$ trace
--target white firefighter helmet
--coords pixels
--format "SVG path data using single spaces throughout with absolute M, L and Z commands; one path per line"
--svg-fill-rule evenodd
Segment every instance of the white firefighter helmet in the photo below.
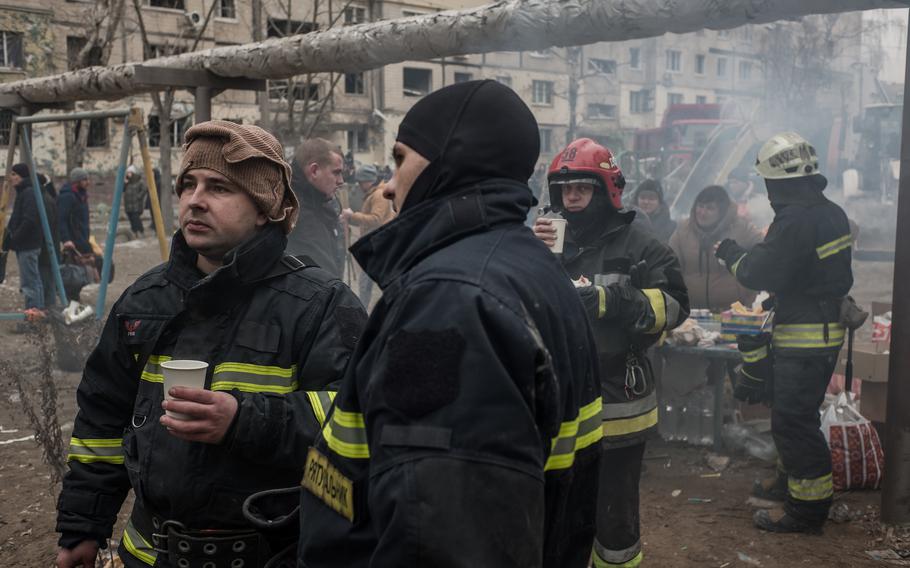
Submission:
M 786 179 L 803 177 L 818 174 L 818 158 L 815 148 L 801 136 L 794 132 L 784 132 L 776 135 L 769 139 L 760 149 L 754 170 L 765 179 Z

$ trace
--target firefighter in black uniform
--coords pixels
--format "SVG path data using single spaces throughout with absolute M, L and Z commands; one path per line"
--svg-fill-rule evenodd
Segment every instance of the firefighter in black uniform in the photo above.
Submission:
M 596 383 L 593 339 L 581 303 L 554 256 L 522 225 L 534 199 L 527 184 L 539 152 L 539 129 L 531 111 L 512 90 L 494 81 L 471 81 L 440 89 L 415 104 L 402 121 L 393 153 L 397 168 L 385 192 L 401 215 L 358 241 L 351 250 L 365 271 L 383 290 L 352 359 L 321 437 L 310 451 L 303 481 L 299 565 L 309 568 L 339 567 L 587 567 L 594 534 L 594 512 L 599 454 L 601 398 Z
M 852 240 L 848 219 L 843 210 L 822 195 L 828 181 L 818 173 L 818 159 L 815 149 L 797 133 L 788 132 L 774 136 L 760 150 L 755 169 L 764 178 L 775 217 L 764 241 L 747 251 L 729 239 L 718 244 L 716 253 L 740 283 L 749 288 L 771 292 L 776 302 L 772 338 L 773 368 L 772 432 L 783 469 L 776 492 L 787 499 L 783 510 L 758 510 L 753 518 L 757 527 L 774 532 L 820 532 L 828 514 L 833 494 L 830 452 L 820 429 L 819 410 L 845 336 L 840 313 L 842 301 L 852 286 L 851 254 Z M 738 386 L 740 391 L 754 389 L 752 400 L 762 397 L 766 387 L 759 381 L 750 380 Z
M 688 297 L 678 261 L 670 249 L 659 242 L 649 230 L 633 223 L 636 212 L 622 210 L 622 193 L 625 181 L 609 150 L 588 139 L 578 139 L 553 159 L 548 175 L 551 206 L 568 220 L 562 263 L 571 277 L 579 282 L 579 291 L 594 329 L 599 360 L 600 382 L 603 395 L 603 446 L 598 503 L 597 531 L 593 560 L 595 567 L 637 567 L 642 559 L 639 519 L 639 483 L 646 438 L 656 431 L 658 413 L 653 372 L 644 350 L 656 343 L 665 331 L 673 329 L 688 317 Z M 538 218 L 533 231 L 548 244 L 554 243 L 554 228 L 549 218 Z
M 297 217 L 297 202 L 289 188 L 290 170 L 277 139 L 257 127 L 212 120 L 188 129 L 186 150 L 178 177 L 180 231 L 174 234 L 170 260 L 141 276 L 114 304 L 97 346 L 88 359 L 77 394 L 79 408 L 70 445 L 69 467 L 58 502 L 57 530 L 61 532 L 58 568 L 94 566 L 97 549 L 110 537 L 122 503 L 131 487 L 137 497 L 118 552 L 126 567 L 262 566 L 268 557 L 296 541 L 296 530 L 275 534 L 258 533 L 242 516 L 243 499 L 254 492 L 299 483 L 307 449 L 331 404 L 327 386 L 340 378 L 366 317 L 359 302 L 347 287 L 320 269 L 283 254 L 287 235 Z M 173 387 L 167 409 L 189 417 L 185 421 L 163 415 L 162 365 L 172 359 L 193 359 L 208 362 L 205 390 Z

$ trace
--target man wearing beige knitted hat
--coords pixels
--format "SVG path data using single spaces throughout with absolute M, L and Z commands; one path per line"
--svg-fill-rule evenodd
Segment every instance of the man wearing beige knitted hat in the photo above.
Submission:
M 70 467 L 59 499 L 57 529 L 61 534 L 58 567 L 93 566 L 99 546 L 105 546 L 127 492 L 132 488 L 137 498 L 119 545 L 119 554 L 128 568 L 154 566 L 260 566 L 297 539 L 297 527 L 262 533 L 244 518 L 241 505 L 251 493 L 299 484 L 307 451 L 332 402 L 326 385 L 339 379 L 366 318 L 359 301 L 345 285 L 308 261 L 285 255 L 286 237 L 297 217 L 298 203 L 289 186 L 290 170 L 278 141 L 261 128 L 213 120 L 188 129 L 177 185 L 180 230 L 174 234 L 170 260 L 140 277 L 114 305 L 98 345 L 89 358 L 77 394 L 79 407 L 68 457 Z M 204 388 L 172 387 L 165 394 L 162 382 L 178 359 L 206 363 Z M 299 496 L 292 494 L 286 500 L 293 505 Z

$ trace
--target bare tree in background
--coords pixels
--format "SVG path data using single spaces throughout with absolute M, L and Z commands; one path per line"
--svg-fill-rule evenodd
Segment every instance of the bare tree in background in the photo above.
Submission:
M 174 106 L 176 89 L 168 88 L 161 92 L 152 92 L 151 96 L 158 118 L 158 138 L 160 183 L 158 190 L 165 230 L 168 234 L 174 230 L 172 175 L 172 148 L 171 133 L 173 125 L 172 114 Z M 168 53 L 154 53 L 155 49 L 152 44 L 143 17 L 141 0 L 133 0 L 134 7 L 143 44 L 143 60 L 163 55 L 171 55 L 184 51 L 192 52 L 197 50 L 218 4 L 218 1 L 212 1 L 203 23 L 192 35 L 192 44 L 188 50 L 182 49 L 180 43 L 188 39 L 188 36 L 180 37 L 174 42 L 159 46 Z M 181 140 L 174 141 L 179 145 Z
M 336 87 L 345 74 L 339 73 L 318 74 L 310 73 L 301 76 L 296 76 L 280 81 L 270 81 L 268 89 L 269 107 L 274 109 L 273 114 L 267 118 L 272 130 L 283 143 L 293 146 L 312 136 L 320 130 L 333 106 L 333 99 Z M 292 0 L 284 0 L 277 3 L 281 19 L 271 18 L 266 22 L 269 37 L 289 37 L 319 30 L 322 17 L 327 21 L 326 29 L 330 29 L 342 22 L 346 24 L 362 23 L 352 17 L 350 0 L 344 2 L 339 10 L 335 11 L 331 0 L 326 3 L 313 0 L 309 21 L 293 21 Z M 271 104 L 277 98 L 277 104 Z
M 125 0 L 95 0 L 85 13 L 85 24 L 86 33 L 83 43 L 67 58 L 70 71 L 95 66 L 106 66 L 110 59 L 111 51 L 123 17 Z M 80 167 L 84 164 L 85 150 L 88 141 L 89 121 L 69 121 L 64 124 L 67 172 L 76 167 Z M 87 103 L 86 110 L 94 108 L 94 103 Z
M 838 82 L 839 71 L 836 67 L 837 60 L 849 49 L 858 45 L 857 41 L 863 33 L 863 24 L 860 18 L 851 18 L 843 14 L 831 14 L 818 16 L 807 16 L 793 22 L 779 22 L 766 26 L 759 54 L 761 58 L 766 86 L 765 98 L 768 109 L 785 109 L 797 116 L 805 113 L 819 100 L 819 96 Z

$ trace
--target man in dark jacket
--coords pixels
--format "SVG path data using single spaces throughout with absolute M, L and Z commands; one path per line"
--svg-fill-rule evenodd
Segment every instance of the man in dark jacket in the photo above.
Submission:
M 92 253 L 92 248 L 89 240 L 90 234 L 90 226 L 88 196 L 87 191 L 90 185 L 90 178 L 88 172 L 82 168 L 77 167 L 70 172 L 69 181 L 62 187 L 57 200 L 58 230 L 64 249 L 74 249 L 81 254 Z
M 772 292 L 775 308 L 772 342 L 773 359 L 772 432 L 783 468 L 775 482 L 755 487 L 762 497 L 786 500 L 783 510 L 758 510 L 753 520 L 760 529 L 776 532 L 820 533 L 832 502 L 833 488 L 830 452 L 820 428 L 819 410 L 845 337 L 845 329 L 840 322 L 840 306 L 853 284 L 851 261 L 852 238 L 848 220 L 843 210 L 822 195 L 828 181 L 818 173 L 817 151 L 797 133 L 787 132 L 772 137 L 760 150 L 755 169 L 764 178 L 775 217 L 763 242 L 747 250 L 731 239 L 723 240 L 715 251 L 736 279 L 746 287 Z M 737 397 L 752 401 L 766 399 L 766 385 L 752 377 L 745 377 L 733 392 Z
M 97 549 L 110 535 L 123 501 L 131 487 L 137 498 L 118 551 L 127 568 L 218 565 L 261 567 L 269 557 L 296 540 L 296 530 L 268 534 L 257 532 L 241 515 L 244 499 L 254 492 L 299 483 L 307 451 L 331 402 L 325 387 L 340 377 L 366 316 L 350 289 L 323 271 L 284 254 L 286 238 L 297 216 L 297 202 L 290 188 L 290 168 L 276 139 L 258 127 L 212 120 L 189 128 L 178 182 L 180 230 L 174 236 L 170 260 L 139 278 L 114 305 L 96 349 L 89 358 L 77 394 L 79 406 L 68 458 L 70 467 L 58 503 L 57 530 L 62 533 L 57 567 L 92 566 Z M 204 389 L 172 387 L 163 403 L 162 365 L 172 359 L 194 359 L 209 363 Z M 164 415 L 163 409 L 189 416 L 183 420 Z
M 600 406 L 592 339 L 582 306 L 558 262 L 522 223 L 534 200 L 527 183 L 539 151 L 538 125 L 529 109 L 513 91 L 494 81 L 472 81 L 443 88 L 417 102 L 402 121 L 393 151 L 397 168 L 386 192 L 401 215 L 361 239 L 351 248 L 357 260 L 384 291 L 358 345 L 322 434 L 310 450 L 303 482 L 299 565 L 307 568 L 424 566 L 522 568 L 552 567 L 579 568 L 587 566 L 592 542 L 600 428 Z
M 571 277 L 581 281 L 579 291 L 594 329 L 599 359 L 600 384 L 603 390 L 603 446 L 598 503 L 597 534 L 592 561 L 597 568 L 621 566 L 633 568 L 641 564 L 642 552 L 639 523 L 639 483 L 646 438 L 657 428 L 658 413 L 653 372 L 645 351 L 659 340 L 662 333 L 677 326 L 688 317 L 688 297 L 677 259 L 652 233 L 633 223 L 636 213 L 622 210 L 622 193 L 625 181 L 609 150 L 588 139 L 580 139 L 571 144 L 552 161 L 548 176 L 551 206 L 568 220 L 562 262 Z M 533 231 L 548 245 L 554 242 L 554 227 L 550 219 L 538 218 Z
M 3 245 L 5 249 L 14 251 L 16 254 L 20 277 L 20 289 L 25 299 L 25 309 L 44 309 L 45 305 L 44 287 L 40 272 L 39 261 L 44 244 L 43 231 L 28 167 L 24 162 L 13 165 L 10 176 L 11 185 L 15 190 L 16 194 L 12 213 L 7 226 L 7 234 Z
M 344 234 L 340 219 L 341 210 L 335 198 L 335 193 L 344 182 L 342 157 L 328 141 L 320 138 L 314 138 L 304 142 L 296 152 L 292 165 L 292 188 L 300 203 L 300 219 L 293 231 L 288 236 L 288 253 L 308 256 L 319 266 L 337 278 L 343 277 L 345 263 Z
M 659 181 L 652 179 L 646 179 L 639 184 L 632 197 L 634 205 L 646 214 L 650 223 L 652 231 L 661 243 L 667 244 L 677 227 L 677 223 L 671 217 L 669 207 L 664 199 L 663 189 Z

